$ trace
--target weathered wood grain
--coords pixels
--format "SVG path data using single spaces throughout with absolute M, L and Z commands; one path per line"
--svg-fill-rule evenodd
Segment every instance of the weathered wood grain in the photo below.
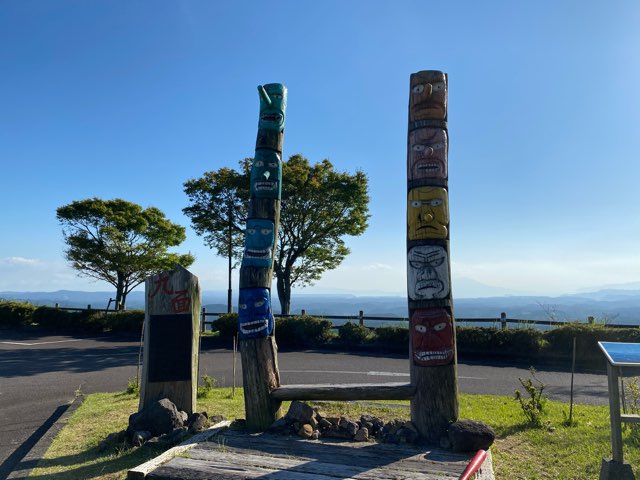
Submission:
M 199 348 L 200 309 L 201 303 L 198 278 L 182 267 L 178 266 L 173 270 L 148 277 L 145 281 L 146 300 L 145 306 L 143 364 L 139 410 L 162 398 L 169 398 L 179 409 L 191 414 L 195 410 L 197 384 Z M 167 349 L 166 355 L 190 353 L 190 378 L 177 381 L 171 381 L 153 382 L 149 381 L 150 362 L 155 360 L 149 356 L 152 349 L 149 342 L 152 337 L 150 329 L 152 316 L 191 315 L 191 334 L 190 345 L 177 345 L 175 349 Z
M 271 392 L 271 397 L 280 400 L 409 400 L 413 395 L 416 389 L 413 385 L 405 383 L 390 383 L 388 384 L 345 384 L 337 385 L 333 384 L 305 385 L 289 385 L 281 386 Z
M 195 435 L 178 445 L 164 452 L 160 455 L 132 469 L 128 470 L 127 475 L 127 480 L 143 480 L 149 473 L 176 456 L 182 454 L 198 445 L 199 442 L 203 442 L 216 435 L 229 427 L 231 421 L 226 420 L 221 422 L 217 423 L 206 430 Z
M 263 338 L 249 339 L 239 341 L 242 362 L 245 408 L 247 427 L 252 430 L 265 430 L 277 419 L 283 416 L 281 401 L 270 396 L 271 391 L 279 386 L 280 382 L 277 359 L 277 345 L 273 336 Z

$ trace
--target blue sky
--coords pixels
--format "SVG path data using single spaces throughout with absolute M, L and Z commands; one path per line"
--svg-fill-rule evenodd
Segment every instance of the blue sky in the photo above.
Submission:
M 480 294 L 473 281 L 507 291 L 534 294 L 570 293 L 595 286 L 640 281 L 640 220 L 638 198 L 640 135 L 640 3 L 634 1 L 515 2 L 511 1 L 280 1 L 276 2 L 4 0 L 0 2 L 0 220 L 0 290 L 110 290 L 107 284 L 80 277 L 64 263 L 62 234 L 54 214 L 57 207 L 87 197 L 119 198 L 162 209 L 172 221 L 188 226 L 182 182 L 254 154 L 258 110 L 257 84 L 283 82 L 289 90 L 284 156 L 301 153 L 314 162 L 329 158 L 338 170 L 364 169 L 370 180 L 370 228 L 360 237 L 346 240 L 352 252 L 339 269 L 328 273 L 307 293 L 331 291 L 405 293 L 406 289 L 405 242 L 407 105 L 410 73 L 429 68 L 449 73 L 449 176 L 453 297 Z M 226 265 L 188 227 L 188 239 L 179 250 L 191 250 L 198 258 L 192 268 L 205 290 L 226 290 Z

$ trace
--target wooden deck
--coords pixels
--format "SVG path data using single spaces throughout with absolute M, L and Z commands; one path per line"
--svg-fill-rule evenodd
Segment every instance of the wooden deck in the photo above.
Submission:
M 458 479 L 472 456 L 452 453 L 444 450 L 384 444 L 321 440 L 306 440 L 296 437 L 271 434 L 250 434 L 241 431 L 227 430 L 205 442 L 201 442 L 148 473 L 146 479 L 169 480 L 190 480 L 213 479 L 232 480 L 249 479 L 290 480 L 325 480 L 348 479 L 377 480 L 419 480 Z M 484 480 L 493 480 L 493 473 L 489 454 L 477 478 Z

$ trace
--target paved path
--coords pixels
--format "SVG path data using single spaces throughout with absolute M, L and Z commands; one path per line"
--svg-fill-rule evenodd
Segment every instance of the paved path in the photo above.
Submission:
M 0 480 L 4 479 L 11 469 L 29 450 L 46 429 L 61 413 L 78 392 L 86 393 L 123 391 L 126 387 L 128 379 L 135 378 L 139 348 L 138 343 L 127 339 L 111 337 L 91 338 L 41 335 L 0 329 Z M 408 359 L 400 355 L 329 352 L 280 352 L 278 358 L 282 384 L 311 383 L 371 383 L 408 381 Z M 504 364 L 484 365 L 462 362 L 458 365 L 460 392 L 511 395 L 519 386 L 518 377 L 528 377 L 528 366 L 520 367 Z M 231 386 L 233 382 L 232 374 L 233 354 L 227 349 L 202 350 L 200 361 L 200 375 L 207 374 L 216 378 L 221 386 Z M 607 400 L 606 376 L 592 374 L 578 374 L 575 379 L 576 403 L 605 404 Z M 538 376 L 546 385 L 551 398 L 568 401 L 570 382 L 570 373 L 541 369 Z M 241 384 L 241 362 L 238 354 L 237 363 L 237 385 Z

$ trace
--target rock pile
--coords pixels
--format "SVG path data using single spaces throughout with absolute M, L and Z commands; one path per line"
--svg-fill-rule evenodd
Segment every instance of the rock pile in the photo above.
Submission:
M 379 442 L 400 444 L 415 443 L 419 438 L 419 433 L 411 421 L 393 420 L 385 423 L 382 419 L 374 416 L 364 415 L 358 420 L 351 419 L 345 416 L 335 417 L 329 416 L 319 409 L 315 409 L 302 401 L 293 401 L 285 417 L 273 423 L 269 430 L 286 434 L 295 434 L 304 438 L 317 439 L 322 437 L 327 438 L 343 439 L 363 442 L 375 439 Z
M 128 429 L 111 434 L 100 444 L 103 450 L 114 444 L 124 444 L 130 447 L 139 447 L 146 443 L 161 443 L 167 445 L 175 445 L 181 442 L 189 435 L 203 431 L 211 425 L 225 419 L 221 416 L 216 416 L 209 418 L 206 412 L 194 413 L 190 416 L 185 412 L 178 410 L 175 404 L 165 397 L 139 412 L 130 415 Z

